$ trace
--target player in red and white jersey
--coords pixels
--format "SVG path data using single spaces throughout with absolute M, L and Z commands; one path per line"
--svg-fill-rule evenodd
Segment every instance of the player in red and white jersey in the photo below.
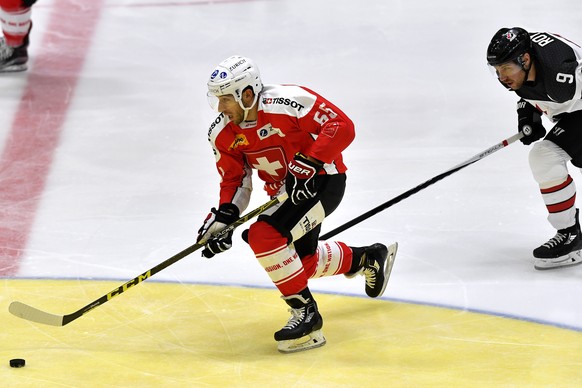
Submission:
M 347 170 L 342 158 L 342 152 L 354 139 L 354 125 L 345 113 L 320 95 L 304 87 L 292 85 L 263 85 L 258 68 L 250 58 L 233 56 L 220 63 L 213 71 L 208 82 L 208 95 L 212 107 L 220 113 L 209 129 L 208 138 L 216 158 L 216 165 L 221 178 L 218 208 L 213 208 L 199 231 L 198 242 L 206 244 L 202 255 L 209 258 L 232 247 L 232 233 L 220 238 L 211 237 L 218 231 L 238 219 L 248 204 L 252 190 L 251 175 L 256 170 L 269 196 L 274 197 L 287 193 L 289 198 L 261 215 L 243 235 L 260 263 L 291 308 L 292 316 L 286 326 L 274 334 L 281 352 L 292 352 L 322 346 L 326 341 L 321 331 L 323 320 L 308 286 L 308 279 L 343 274 L 349 277 L 362 273 L 366 280 L 365 291 L 371 298 L 383 295 L 391 271 L 397 248 L 396 242 L 388 247 L 382 244 L 360 247 L 351 247 L 340 241 L 318 241 L 322 220 L 337 208 L 344 194 Z
M 30 31 L 32 27 L 31 16 L 31 7 L 37 0 L 0 0 L 0 21 L 4 37 L 0 39 L 0 72 L 12 72 L 23 71 L 27 69 L 29 37 Z
M 529 155 L 530 166 L 534 177 L 539 185 L 541 194 L 548 211 L 548 220 L 557 231 L 556 235 L 533 251 L 535 269 L 545 269 L 582 264 L 582 236 L 576 204 L 576 186 L 566 167 L 569 161 L 576 167 L 582 168 L 582 49 L 576 44 L 556 34 L 544 32 L 530 32 L 518 27 L 500 29 L 491 40 L 487 52 L 487 62 L 495 71 L 501 84 L 521 97 L 517 104 L 518 128 L 525 136 L 520 140 L 527 145 L 534 143 Z M 541 120 L 543 113 L 555 124 L 547 135 Z

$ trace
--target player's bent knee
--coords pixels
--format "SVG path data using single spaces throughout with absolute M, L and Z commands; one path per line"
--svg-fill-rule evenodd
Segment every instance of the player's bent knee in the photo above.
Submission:
M 566 164 L 568 157 L 554 143 L 546 141 L 541 141 L 533 145 L 529 154 L 529 163 L 534 179 L 541 185 L 554 185 L 565 181 L 568 175 Z
M 287 243 L 287 238 L 282 235 L 275 227 L 264 221 L 258 221 L 250 226 L 247 237 L 248 239 L 248 243 L 255 253 L 260 252 L 264 252 L 264 250 L 271 247 L 276 248 L 276 247 Z

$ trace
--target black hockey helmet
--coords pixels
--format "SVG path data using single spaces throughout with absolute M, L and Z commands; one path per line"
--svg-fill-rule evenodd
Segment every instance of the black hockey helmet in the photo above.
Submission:
M 511 28 L 502 28 L 494 35 L 487 49 L 487 62 L 490 66 L 494 66 L 511 61 L 514 61 L 523 67 L 522 58 L 523 54 L 531 51 L 532 44 L 529 34 L 525 29 L 517 27 Z

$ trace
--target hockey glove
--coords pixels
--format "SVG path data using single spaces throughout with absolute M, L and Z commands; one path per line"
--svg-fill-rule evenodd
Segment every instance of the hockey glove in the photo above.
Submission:
M 239 218 L 239 210 L 236 205 L 230 203 L 226 203 L 219 206 L 218 210 L 213 207 L 198 232 L 197 242 L 205 244 L 205 248 L 202 252 L 202 257 L 211 258 L 216 254 L 224 252 L 232 247 L 232 237 L 233 231 L 219 237 L 211 237 Z
M 517 104 L 518 122 L 518 131 L 523 132 L 524 136 L 520 140 L 524 145 L 528 145 L 544 137 L 546 133 L 546 131 L 541 122 L 541 114 L 534 106 L 522 99 L 520 99 Z
M 288 173 L 286 179 L 286 191 L 293 204 L 297 205 L 300 202 L 307 199 L 313 198 L 317 193 L 318 186 L 315 179 L 324 164 L 308 160 L 306 156 L 298 152 L 288 165 Z

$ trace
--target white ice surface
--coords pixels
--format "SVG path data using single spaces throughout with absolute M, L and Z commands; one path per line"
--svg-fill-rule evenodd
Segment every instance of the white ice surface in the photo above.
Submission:
M 102 15 L 66 120 L 18 277 L 130 279 L 193 243 L 198 226 L 217 200 L 218 177 L 205 133 L 214 116 L 207 103 L 205 85 L 211 68 L 232 53 L 252 57 L 260 66 L 264 83 L 297 83 L 315 89 L 343 109 L 357 124 L 357 138 L 344 154 L 349 170 L 347 193 L 340 208 L 324 222 L 324 233 L 467 159 L 516 133 L 515 95 L 504 90 L 485 67 L 485 51 L 490 38 L 500 27 L 515 26 L 551 31 L 582 42 L 582 3 L 578 0 L 539 1 L 480 1 L 292 0 L 212 2 L 177 0 L 108 0 Z M 533 270 L 531 250 L 554 234 L 527 163 L 527 148 L 518 142 L 439 182 L 338 236 L 350 245 L 397 241 L 401 246 L 385 298 L 438 304 L 508 315 L 582 329 L 582 267 L 542 272 Z M 273 286 L 238 234 L 230 251 L 208 261 L 196 253 L 155 276 L 155 280 Z M 0 141 L 4 140 L 24 84 L 23 74 L 2 77 Z M 363 278 L 348 280 L 342 276 L 311 281 L 312 290 L 364 295 Z M 34 10 L 35 25 L 30 53 L 34 56 L 53 2 L 47 1 Z M 250 209 L 268 200 L 258 181 Z M 582 182 L 579 172 L 572 170 L 575 181 Z

